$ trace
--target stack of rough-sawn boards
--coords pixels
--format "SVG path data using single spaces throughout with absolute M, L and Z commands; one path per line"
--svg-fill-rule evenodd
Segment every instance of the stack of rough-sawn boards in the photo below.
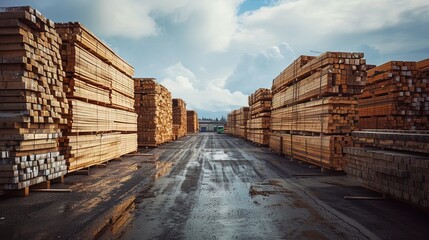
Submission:
M 199 127 L 198 120 L 197 112 L 196 112 L 192 110 L 187 110 L 187 133 L 196 133 L 199 131 Z
M 247 140 L 251 141 L 258 144 L 266 146 L 269 142 L 269 134 L 268 136 L 270 120 L 271 106 L 272 95 L 270 89 L 260 88 L 248 97 L 249 109 L 249 119 L 247 122 Z
M 372 130 L 356 131 L 352 133 L 355 147 L 348 147 L 343 149 L 346 154 L 347 163 L 345 170 L 348 175 L 356 178 L 368 187 L 375 190 L 393 197 L 409 202 L 429 210 L 429 131 L 421 130 L 384 130 Z
M 134 82 L 132 78 L 134 68 L 118 56 L 95 36 L 79 23 L 59 23 L 54 25 L 62 40 L 61 54 L 63 62 L 63 66 L 66 76 L 64 81 L 66 94 L 69 102 L 70 110 L 67 116 L 68 126 L 62 139 L 63 152 L 68 160 L 69 172 L 74 171 L 111 160 L 119 157 L 124 154 L 137 150 L 137 116 L 134 109 Z
M 163 86 L 157 83 L 155 78 L 136 78 L 134 82 L 135 86 L 135 108 L 138 115 L 138 146 L 155 147 L 163 143 L 173 141 L 173 125 L 172 102 L 171 93 Z
M 12 8 L 2 8 L 0 14 L 0 131 L 0 189 L 24 189 L 23 194 L 28 194 L 28 187 L 40 183 L 61 177 L 67 173 L 67 164 L 59 150 L 59 139 L 61 135 L 61 127 L 66 123 L 62 116 L 68 112 L 68 105 L 63 88 L 63 81 L 64 73 L 61 66 L 60 46 L 61 40 L 55 30 L 53 22 L 47 19 L 35 10 L 29 7 L 16 7 Z
M 328 52 L 316 57 L 302 56 L 297 59 L 278 76 L 273 81 L 272 89 L 273 95 L 270 127 L 272 131 L 270 138 L 270 147 L 275 151 L 306 162 L 318 165 L 324 168 L 339 170 L 343 169 L 344 159 L 342 148 L 353 144 L 349 133 L 357 129 L 358 113 L 356 95 L 361 93 L 366 83 L 366 63 L 362 53 Z
M 182 99 L 178 98 L 179 99 L 172 99 L 173 115 L 173 133 L 174 139 L 177 139 L 182 137 L 186 135 L 187 133 L 187 119 L 186 104 Z
M 392 61 L 373 68 L 367 71 L 368 77 L 368 83 L 364 91 L 359 97 L 359 125 L 360 129 L 376 129 L 380 128 L 387 129 L 417 130 L 422 129 L 429 129 L 429 59 L 418 62 L 414 62 Z
M 242 107 L 236 111 L 236 127 L 235 125 L 236 131 L 236 136 L 240 137 L 241 138 L 247 139 L 247 123 L 249 116 L 249 107 Z
M 227 116 L 227 128 L 225 129 L 225 133 L 230 134 L 236 136 L 237 134 L 237 118 L 236 120 L 238 110 L 234 110 L 230 112 L 229 112 Z

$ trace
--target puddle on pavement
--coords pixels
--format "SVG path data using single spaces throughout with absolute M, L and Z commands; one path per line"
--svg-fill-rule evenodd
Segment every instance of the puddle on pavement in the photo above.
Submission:
M 229 153 L 223 150 L 216 150 L 212 151 L 209 151 L 204 153 L 205 157 L 213 161 L 231 160 L 232 160 L 236 159 Z

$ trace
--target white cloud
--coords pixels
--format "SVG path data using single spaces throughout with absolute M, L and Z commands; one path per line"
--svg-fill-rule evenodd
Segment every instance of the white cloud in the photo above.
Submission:
M 377 1 L 367 0 L 355 0 L 347 1 L 327 0 L 323 1 L 315 0 L 296 1 L 284 0 L 274 5 L 243 14 L 239 18 L 239 27 L 234 40 L 242 44 L 249 44 L 261 48 L 276 44 L 282 41 L 286 41 L 304 53 L 312 49 L 321 51 L 336 50 L 332 48 L 353 49 L 363 44 L 377 45 L 376 47 L 382 51 L 386 52 L 397 51 L 400 47 L 408 45 L 411 39 L 399 39 L 394 36 L 385 35 L 379 36 L 375 39 L 370 37 L 376 32 L 391 27 L 395 27 L 404 24 L 408 14 L 424 9 L 427 16 L 429 3 L 424 0 L 408 1 L 404 0 L 400 1 L 381 0 Z M 422 43 L 417 39 L 421 46 L 427 46 L 427 43 Z M 392 45 L 384 45 L 389 41 Z M 426 16 L 426 24 L 429 18 Z M 417 19 L 411 19 L 412 23 Z M 348 35 L 350 39 L 344 39 Z M 265 44 L 254 44 L 261 42 Z M 418 20 L 422 20 L 421 16 Z
M 296 58 L 294 51 L 290 47 L 287 43 L 281 43 L 281 44 L 270 47 L 256 54 L 246 54 L 236 66 L 233 71 L 226 80 L 225 87 L 231 90 L 239 90 L 246 94 L 251 94 L 257 89 L 262 87 L 267 88 L 271 88 L 272 79 L 276 77 L 286 66 Z
M 194 83 L 198 82 L 194 74 L 181 63 L 179 62 L 165 69 L 165 73 L 166 77 L 161 80 L 161 84 L 170 90 L 174 98 L 181 98 L 186 101 L 188 109 L 197 109 L 216 112 L 217 111 L 230 111 L 236 108 L 247 105 L 247 95 L 244 95 L 242 92 L 238 91 L 231 92 L 230 90 L 215 85 L 210 83 L 205 85 L 204 88 L 198 89 Z M 174 71 L 176 69 L 179 71 Z
M 94 17 L 92 15 L 92 21 L 96 22 L 98 32 L 108 37 L 134 38 L 135 39 L 162 34 L 165 26 L 159 26 L 160 19 L 165 20 L 179 28 L 187 41 L 207 51 L 225 51 L 229 46 L 237 27 L 237 18 L 236 14 L 238 7 L 243 0 L 201 0 L 197 1 L 187 0 L 148 0 L 144 1 L 136 0 L 125 0 L 121 1 L 113 0 L 97 0 L 93 6 Z

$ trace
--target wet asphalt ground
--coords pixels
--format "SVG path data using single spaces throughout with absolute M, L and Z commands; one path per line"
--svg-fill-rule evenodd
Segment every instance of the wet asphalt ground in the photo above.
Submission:
M 131 155 L 123 157 L 121 161 L 112 161 L 104 167 L 91 168 L 89 176 L 82 175 L 67 176 L 65 184 L 55 184 L 52 188 L 72 188 L 73 193 L 32 193 L 26 198 L 0 197 L 0 239 L 216 239 L 427 239 L 426 229 L 429 224 L 429 215 L 415 208 L 391 199 L 377 200 L 345 200 L 344 196 L 380 197 L 377 193 L 367 190 L 345 175 L 330 172 L 320 173 L 320 169 L 272 153 L 268 148 L 258 147 L 244 140 L 227 135 L 211 133 L 201 133 L 196 135 L 190 135 L 154 149 L 145 149 L 146 155 Z

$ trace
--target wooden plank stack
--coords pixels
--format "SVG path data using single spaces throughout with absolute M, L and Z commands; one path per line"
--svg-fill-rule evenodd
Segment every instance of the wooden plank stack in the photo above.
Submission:
M 369 188 L 426 209 L 429 209 L 429 131 L 419 130 L 365 130 L 352 132 L 355 147 L 350 147 L 344 148 L 347 163 L 345 169 L 348 175 L 355 178 Z
M 272 90 L 273 94 L 270 125 L 272 140 L 269 141 L 270 147 L 275 151 L 306 162 L 318 165 L 324 168 L 342 170 L 344 163 L 342 147 L 351 146 L 352 142 L 349 134 L 357 129 L 358 115 L 357 101 L 355 96 L 363 91 L 366 81 L 366 62 L 363 58 L 363 53 L 327 52 L 317 57 L 302 56 L 297 59 L 273 80 Z
M 28 194 L 28 187 L 37 184 L 61 177 L 67 173 L 67 166 L 63 156 L 59 151 L 59 139 L 61 135 L 61 127 L 67 123 L 62 116 L 67 114 L 69 106 L 63 88 L 63 81 L 64 73 L 62 68 L 60 50 L 61 40 L 55 30 L 54 23 L 47 19 L 36 10 L 29 7 L 12 7 L 1 9 L 0 16 L 0 165 L 0 189 L 22 189 L 24 194 Z
M 270 122 L 271 106 L 272 94 L 270 89 L 260 88 L 250 95 L 248 99 L 249 105 L 249 116 L 250 118 L 247 122 L 247 140 L 251 141 L 260 145 L 267 146 L 269 142 L 269 137 L 268 133 L 270 128 Z
M 182 99 L 178 98 L 176 99 L 172 99 L 173 113 L 173 136 L 175 140 L 184 136 L 187 134 L 187 119 L 186 104 Z
M 70 172 L 108 161 L 137 150 L 137 116 L 134 109 L 134 81 L 132 77 L 134 69 L 93 34 L 79 23 L 56 23 L 56 29 L 62 40 L 61 52 L 64 70 L 66 74 L 64 81 L 64 90 L 69 101 L 70 110 L 67 116 L 68 126 L 64 131 L 62 142 L 63 151 L 66 157 Z
M 198 116 L 196 111 L 191 110 L 187 110 L 187 133 L 196 133 L 199 131 Z
M 428 60 L 424 60 L 418 63 L 414 62 L 392 61 L 371 69 L 367 71 L 368 75 L 368 84 L 365 88 L 364 92 L 359 97 L 359 125 L 360 129 L 399 129 L 408 130 L 429 129 L 429 91 L 428 64 Z
M 155 147 L 163 143 L 169 142 L 173 140 L 173 113 L 171 93 L 163 86 L 157 83 L 155 78 L 135 78 L 135 108 L 138 115 L 138 146 Z
M 241 138 L 247 139 L 247 122 L 249 118 L 249 107 L 242 107 L 236 111 L 236 135 Z
M 230 134 L 236 136 L 237 134 L 236 129 L 236 125 L 237 119 L 236 121 L 237 110 L 232 110 L 234 111 L 229 112 L 227 116 L 227 127 L 224 131 L 226 132 L 224 133 Z

